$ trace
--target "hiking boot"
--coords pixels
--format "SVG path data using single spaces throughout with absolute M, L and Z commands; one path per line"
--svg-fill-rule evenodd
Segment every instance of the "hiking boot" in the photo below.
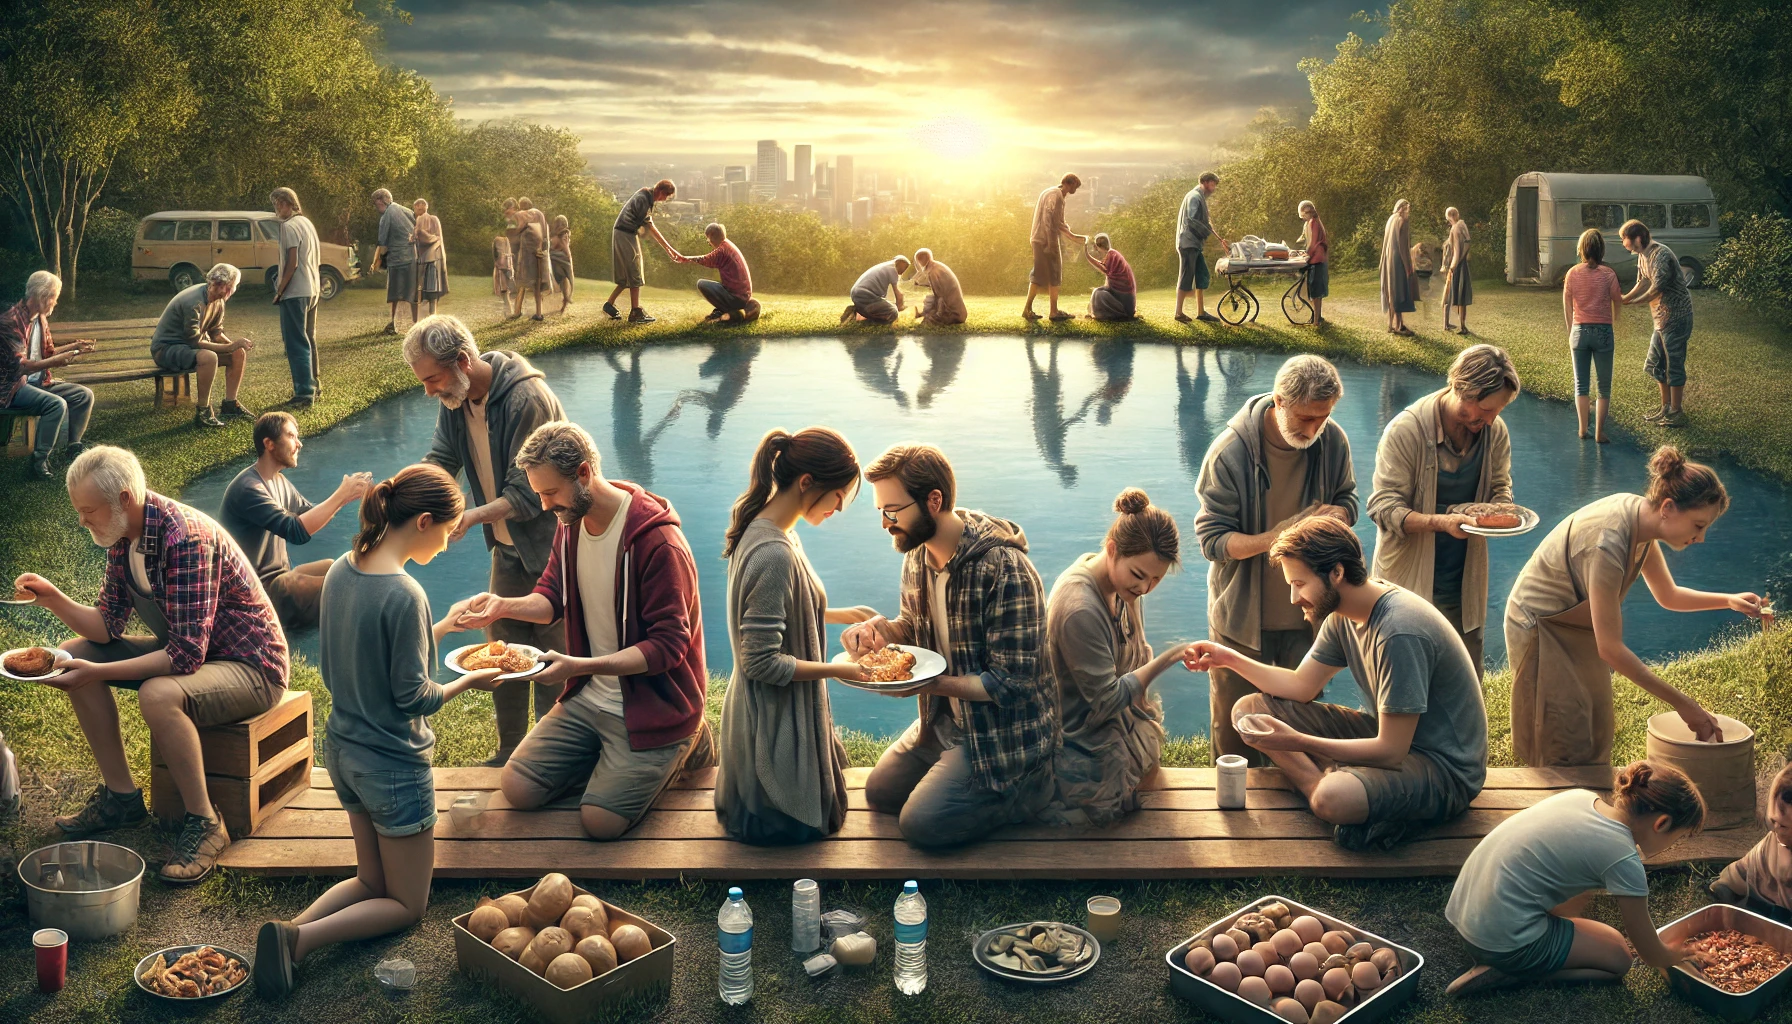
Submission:
M 82 810 L 73 815 L 56 817 L 55 824 L 65 836 L 72 839 L 137 824 L 148 817 L 142 790 L 137 789 L 128 794 L 115 793 L 102 783 L 91 794 Z
M 288 921 L 267 921 L 259 929 L 256 942 L 256 953 L 253 969 L 253 981 L 261 998 L 272 1000 L 282 998 L 290 993 L 294 985 L 293 951 L 297 941 L 298 929 Z
M 204 428 L 221 428 L 224 424 L 217 416 L 209 405 L 196 410 L 193 422 L 194 426 Z
M 218 856 L 230 845 L 231 840 L 219 813 L 214 805 L 212 818 L 187 813 L 174 839 L 170 856 L 160 870 L 159 877 L 164 883 L 178 885 L 194 884 L 208 876 L 215 867 Z
M 254 414 L 247 410 L 237 400 L 226 400 L 220 407 L 218 415 L 222 419 L 254 419 Z
M 634 307 L 630 312 L 628 316 L 628 322 L 631 324 L 645 324 L 655 322 L 656 318 L 648 315 L 642 307 Z
M 707 720 L 704 720 L 694 737 L 691 745 L 687 750 L 679 770 L 686 773 L 713 767 L 717 764 L 717 754 L 712 730 Z
M 620 319 L 622 315 L 614 303 L 606 301 L 601 307 L 603 312 L 611 319 Z

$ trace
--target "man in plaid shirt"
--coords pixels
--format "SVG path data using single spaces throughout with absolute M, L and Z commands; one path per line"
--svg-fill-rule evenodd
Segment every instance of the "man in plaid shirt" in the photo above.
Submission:
M 289 675 L 287 645 L 273 609 L 244 553 L 218 524 L 200 512 L 147 490 L 142 468 L 130 451 L 103 445 L 87 450 L 68 468 L 67 481 L 71 502 L 96 544 L 109 549 L 105 580 L 95 606 L 77 604 L 42 576 L 26 573 L 15 582 L 15 591 L 49 610 L 81 637 L 62 645 L 73 658 L 61 663 L 62 672 L 41 681 L 67 693 L 104 779 L 79 813 L 56 819 L 60 829 L 72 838 L 132 824 L 147 817 L 142 794 L 130 775 L 111 686 L 137 690 L 143 717 L 187 810 L 160 878 L 171 883 L 191 883 L 207 876 L 230 839 L 207 791 L 198 728 L 246 720 L 271 708 L 283 695 Z M 127 636 L 126 625 L 134 613 L 153 635 Z
M 1056 689 L 1040 657 L 1044 636 L 1044 596 L 1040 578 L 1027 557 L 1025 536 L 1016 524 L 980 512 L 954 507 L 955 479 L 944 454 L 930 445 L 901 445 L 888 450 L 867 468 L 884 524 L 905 556 L 898 619 L 877 617 L 848 628 L 842 641 L 856 657 L 893 642 L 931 648 L 945 655 L 948 672 L 907 691 L 920 697 L 920 716 L 882 756 L 865 784 L 867 801 L 872 809 L 898 815 L 903 836 L 916 846 L 943 847 L 972 841 L 1003 825 L 1032 819 L 1053 795 L 1052 759 L 1061 739 Z

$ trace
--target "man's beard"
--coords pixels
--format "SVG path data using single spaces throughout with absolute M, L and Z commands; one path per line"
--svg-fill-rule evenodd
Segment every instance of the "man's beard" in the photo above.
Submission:
M 1310 437 L 1301 438 L 1298 434 L 1294 425 L 1290 422 L 1292 417 L 1287 414 L 1281 407 L 1277 405 L 1275 412 L 1277 423 L 1284 442 L 1291 447 L 1297 450 L 1304 450 L 1309 448 L 1317 442 L 1321 432 L 1317 431 Z
M 282 470 L 292 469 L 297 467 L 298 453 L 295 451 L 284 452 L 276 449 L 275 454 L 275 460 L 278 466 Z
M 916 505 L 921 519 L 912 531 L 896 527 L 889 527 L 896 549 L 900 552 L 906 554 L 930 540 L 937 531 L 937 519 L 925 505 Z
M 1304 614 L 1311 625 L 1316 629 L 1322 626 L 1327 618 L 1336 611 L 1341 602 L 1340 591 L 1327 580 L 1325 584 L 1326 590 L 1317 603 L 1303 609 Z
M 439 397 L 441 402 L 448 410 L 459 410 L 469 395 L 471 386 L 470 377 L 455 364 L 448 367 L 453 376 L 454 384 Z
M 590 511 L 594 504 L 594 498 L 592 490 L 574 481 L 574 487 L 576 496 L 568 505 L 555 507 L 551 509 L 561 524 L 570 527 L 580 522 Z
M 90 535 L 97 546 L 109 549 L 125 536 L 128 523 L 126 518 L 121 511 L 115 511 L 113 517 L 103 529 L 89 528 Z

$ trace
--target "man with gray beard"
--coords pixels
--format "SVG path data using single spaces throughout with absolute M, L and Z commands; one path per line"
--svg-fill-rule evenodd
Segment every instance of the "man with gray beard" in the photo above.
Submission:
M 541 373 L 516 352 L 480 352 L 470 331 L 456 316 L 437 314 L 422 319 L 407 332 L 403 342 L 403 355 L 427 393 L 442 403 L 431 449 L 423 460 L 466 478 L 472 498 L 452 541 L 459 541 L 472 527 L 481 527 L 492 558 L 490 592 L 505 597 L 527 595 L 548 563 L 555 527 L 554 518 L 545 512 L 514 459 L 532 432 L 544 423 L 565 418 L 564 409 Z M 486 766 L 501 767 L 530 728 L 530 684 L 514 680 L 493 691 L 499 747 Z M 505 620 L 486 625 L 486 638 L 547 649 L 558 640 L 558 630 L 551 625 Z M 556 687 L 538 682 L 533 686 L 537 718 L 545 714 L 557 693 Z
M 1304 518 L 1322 514 L 1353 525 L 1360 511 L 1347 435 L 1330 416 L 1344 390 L 1336 368 L 1321 357 L 1303 354 L 1290 358 L 1277 373 L 1273 392 L 1250 398 L 1208 449 L 1196 487 L 1202 508 L 1193 522 L 1202 552 L 1210 562 L 1208 617 L 1211 639 L 1253 660 L 1291 670 L 1299 665 L 1313 643 L 1313 630 L 1269 567 L 1268 552 L 1282 533 Z M 1249 681 L 1227 667 L 1217 665 L 1210 675 L 1211 748 L 1214 759 L 1227 754 L 1245 756 L 1254 766 L 1265 766 L 1266 757 L 1246 744 L 1234 727 L 1232 709 L 1238 699 L 1256 691 Z

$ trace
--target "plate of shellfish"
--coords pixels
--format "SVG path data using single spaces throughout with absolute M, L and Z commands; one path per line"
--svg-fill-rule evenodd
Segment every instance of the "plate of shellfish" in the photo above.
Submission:
M 850 652 L 840 652 L 832 660 L 837 663 L 857 663 L 872 675 L 868 681 L 838 680 L 842 684 L 873 692 L 901 692 L 943 674 L 946 668 L 945 658 L 932 650 L 912 645 L 889 644 L 855 658 Z
M 1463 525 L 1462 529 L 1468 533 L 1485 537 L 1506 537 L 1522 535 L 1529 532 L 1540 523 L 1540 515 L 1525 507 L 1509 503 L 1474 503 L 1460 507 L 1461 513 L 1475 517 L 1476 523 Z
M 462 674 L 489 669 L 501 669 L 503 674 L 496 677 L 502 681 L 527 678 L 545 671 L 546 665 L 539 660 L 543 652 L 533 646 L 495 641 L 465 646 L 453 651 L 443 660 L 447 667 Z
M 1100 942 L 1085 929 L 1058 922 L 1035 921 L 1006 925 L 984 932 L 972 944 L 973 959 L 985 970 L 1002 979 L 1037 984 L 1053 984 L 1072 980 L 1090 971 L 1100 959 Z
M 249 963 L 239 954 L 220 946 L 206 945 L 182 945 L 165 948 L 142 958 L 133 973 L 138 987 L 153 996 L 166 1000 L 185 1001 L 209 999 L 228 995 L 240 989 L 249 976 Z

